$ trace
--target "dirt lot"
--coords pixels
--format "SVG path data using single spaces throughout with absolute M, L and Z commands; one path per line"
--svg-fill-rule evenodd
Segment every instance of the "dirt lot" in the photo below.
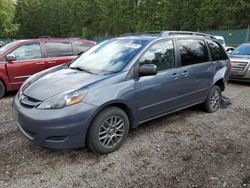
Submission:
M 0 187 L 118 187 L 214 187 L 250 187 L 250 85 L 235 83 L 230 83 L 224 95 L 230 97 L 233 103 L 228 109 L 220 109 L 217 113 L 209 114 L 202 112 L 199 106 L 188 109 L 142 125 L 138 129 L 131 131 L 125 144 L 118 151 L 108 155 L 99 156 L 92 153 L 87 149 L 69 150 L 51 150 L 38 147 L 32 144 L 22 136 L 15 124 L 15 119 L 11 104 L 12 98 L 14 94 L 10 94 L 0 101 Z

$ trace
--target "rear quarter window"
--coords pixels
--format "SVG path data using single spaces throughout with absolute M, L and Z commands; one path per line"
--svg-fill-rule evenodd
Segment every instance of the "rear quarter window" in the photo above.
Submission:
M 229 58 L 228 57 L 225 51 L 221 45 L 220 46 L 217 42 L 213 41 L 209 41 L 211 40 L 207 41 L 208 45 L 213 61 L 221 60 L 225 60 Z

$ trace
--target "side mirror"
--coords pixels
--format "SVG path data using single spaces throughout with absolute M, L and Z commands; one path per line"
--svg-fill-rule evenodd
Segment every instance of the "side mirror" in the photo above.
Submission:
M 16 60 L 16 56 L 13 54 L 9 54 L 6 56 L 6 60 L 9 61 L 15 61 Z
M 77 56 L 81 56 L 84 52 L 85 51 L 82 51 L 78 53 Z
M 156 75 L 158 71 L 157 70 L 157 66 L 154 64 L 145 64 L 139 67 L 139 75 L 141 76 L 145 76 Z

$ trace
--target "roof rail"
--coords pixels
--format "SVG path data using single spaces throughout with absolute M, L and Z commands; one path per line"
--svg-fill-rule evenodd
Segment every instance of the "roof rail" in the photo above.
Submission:
M 121 37 L 132 36 L 144 35 L 155 36 L 162 36 L 179 35 L 190 35 L 201 36 L 210 38 L 215 39 L 215 37 L 211 35 L 204 33 L 195 32 L 189 31 L 145 31 L 147 32 L 133 33 L 126 33 L 121 35 Z
M 163 31 L 145 31 L 145 32 L 131 33 L 127 33 L 120 35 L 120 37 L 133 36 L 143 35 L 154 36 L 160 36 L 162 32 Z
M 162 36 L 177 35 L 193 35 L 206 37 L 210 38 L 215 39 L 215 37 L 211 35 L 204 33 L 197 32 L 187 31 L 163 31 L 161 35 Z
M 49 36 L 43 36 L 39 37 L 39 39 L 51 39 L 51 37 Z

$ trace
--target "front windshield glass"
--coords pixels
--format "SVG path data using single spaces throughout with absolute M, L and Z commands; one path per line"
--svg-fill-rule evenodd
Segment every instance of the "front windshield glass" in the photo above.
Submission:
M 117 72 L 121 71 L 138 52 L 149 42 L 148 40 L 136 39 L 131 39 L 125 38 L 127 39 L 118 38 L 120 39 L 113 39 L 105 41 L 87 51 L 74 61 L 70 66 L 70 68 L 76 68 L 90 72 L 98 74 L 108 74 Z
M 222 46 L 226 44 L 225 43 L 224 40 L 220 39 L 216 39 L 216 41 L 220 43 Z
M 234 50 L 231 54 L 232 55 L 250 55 L 250 44 L 248 45 L 243 45 L 245 44 L 241 45 Z
M 16 42 L 12 42 L 7 44 L 1 48 L 0 49 L 0 55 L 1 55 L 8 50 L 14 46 L 19 42 L 17 40 Z

